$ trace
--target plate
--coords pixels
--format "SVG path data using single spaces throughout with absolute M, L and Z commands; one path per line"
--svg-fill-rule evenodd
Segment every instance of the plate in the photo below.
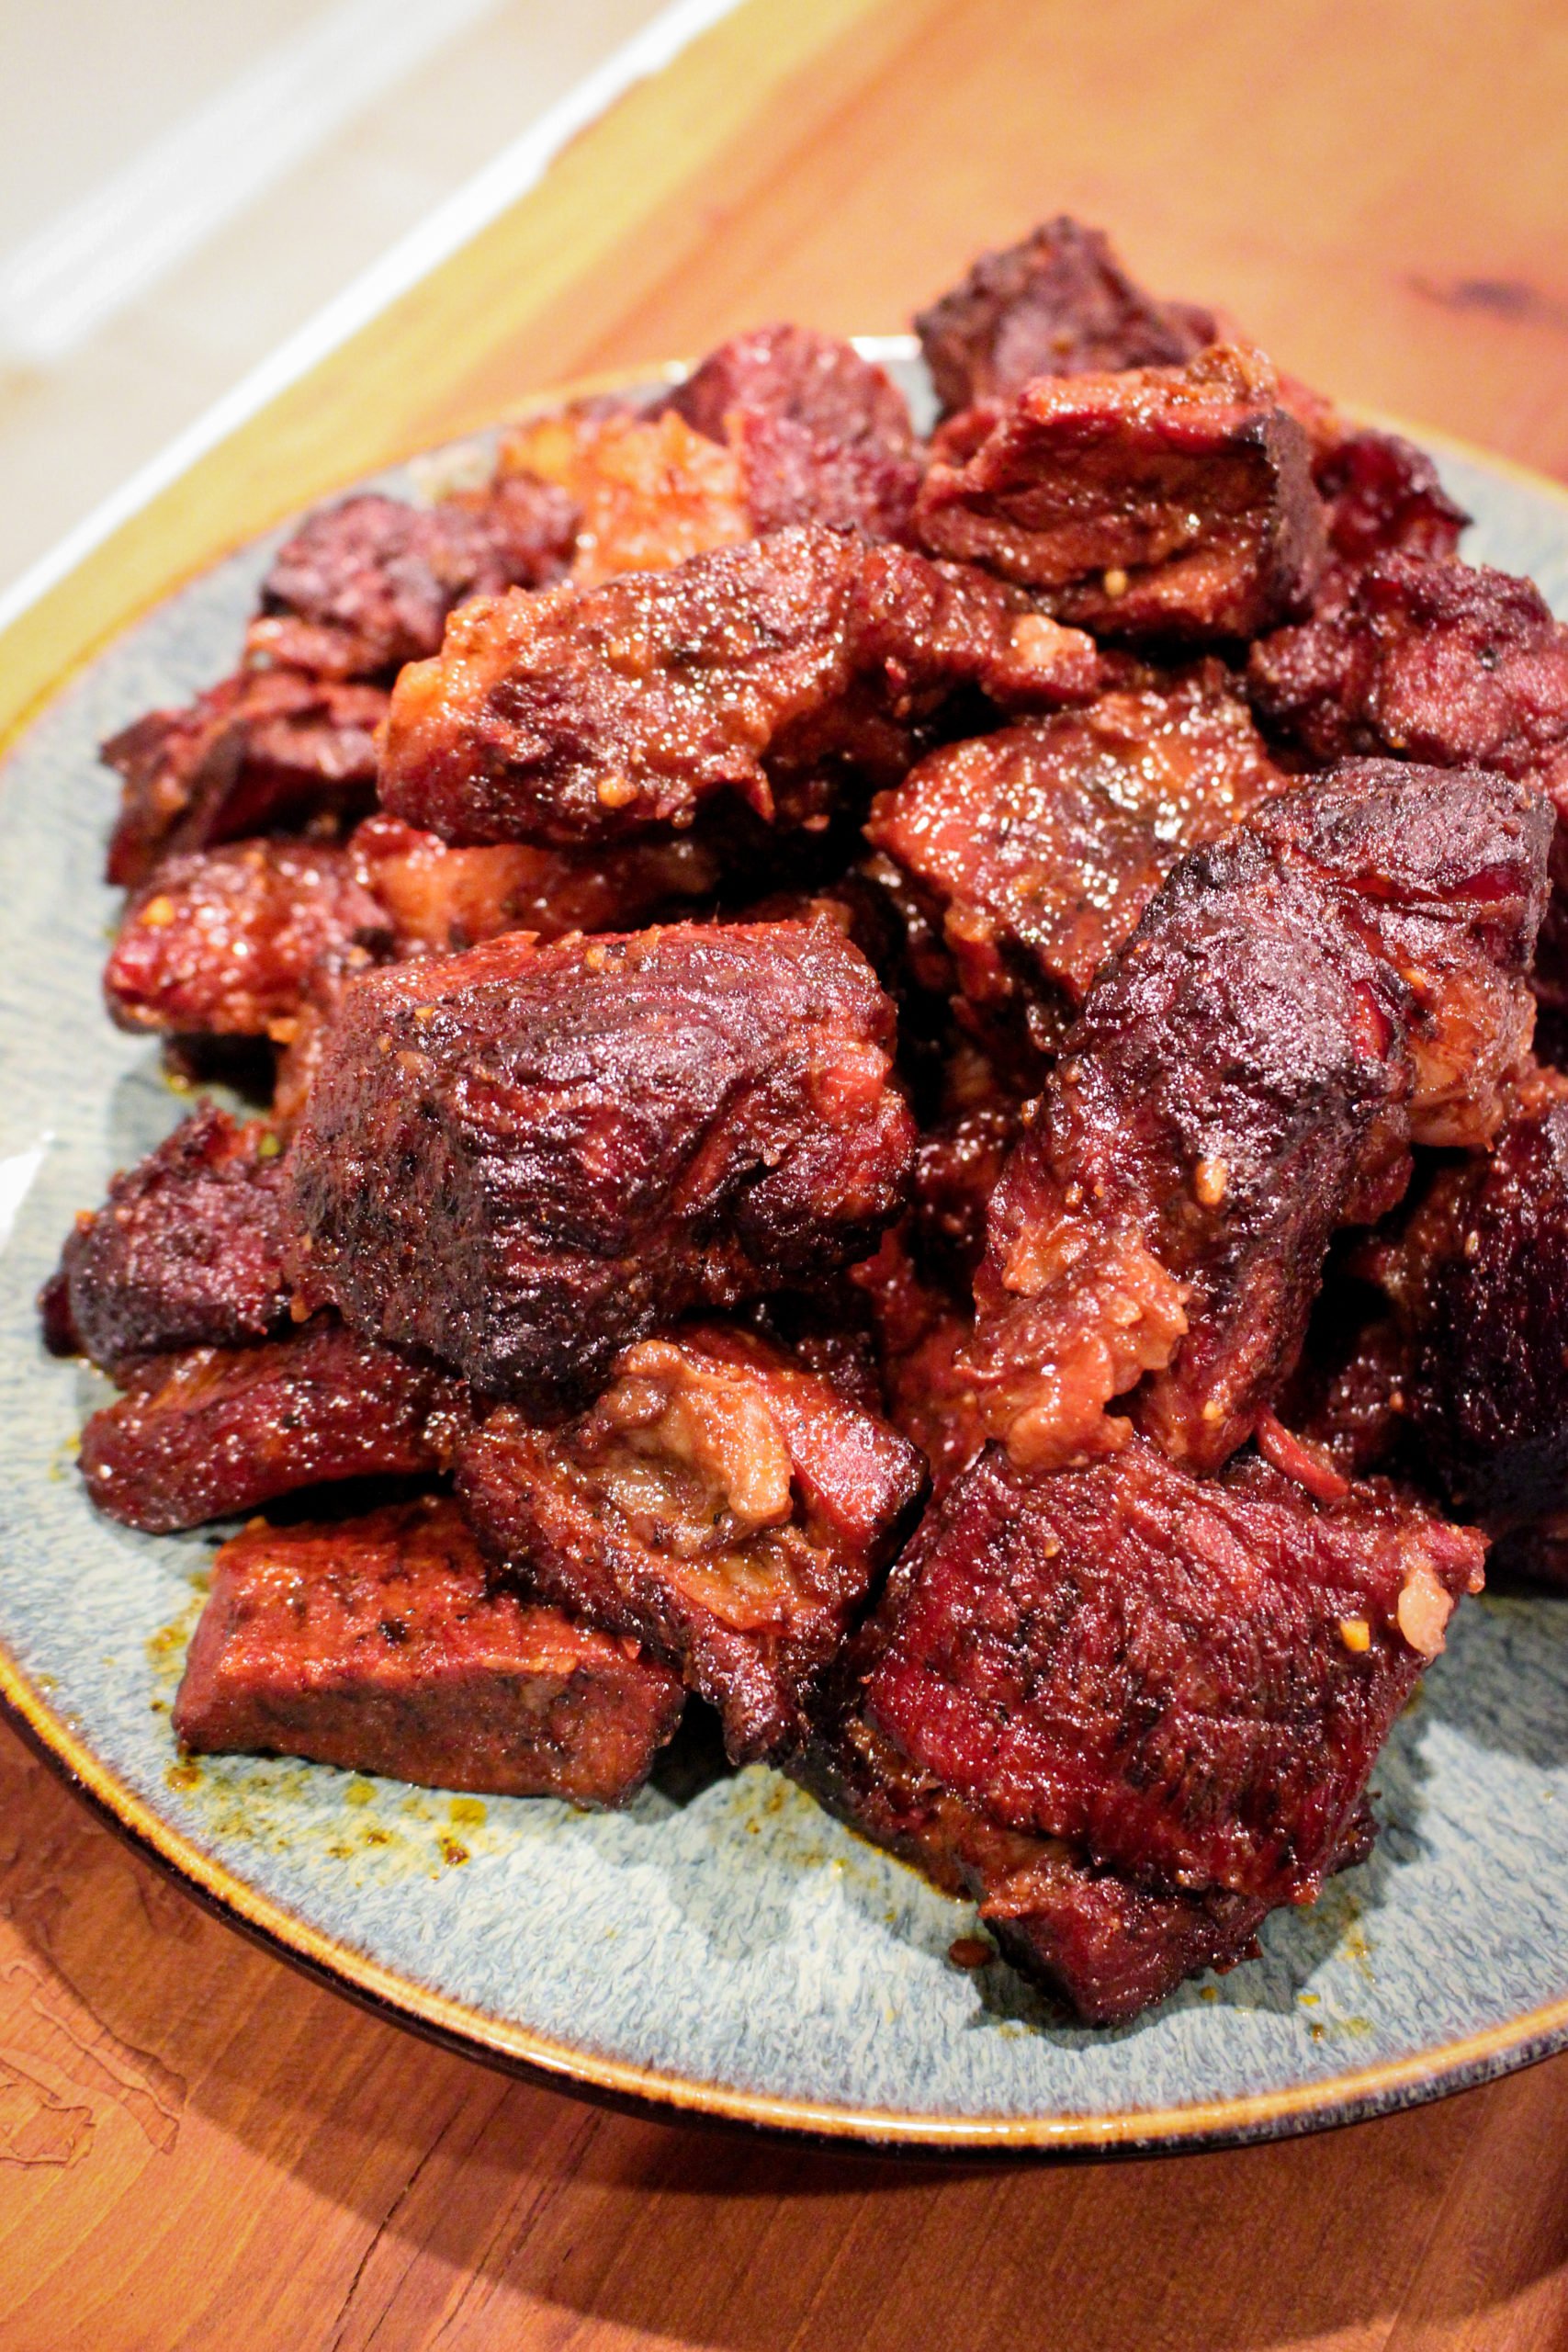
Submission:
M 230 669 L 276 532 L 171 596 L 77 677 L 25 734 L 0 774 L 0 1694 L 34 1739 L 120 1827 L 236 1921 L 364 1999 L 488 2059 L 705 2115 L 884 2143 L 1102 2151 L 1230 2143 L 1349 2120 L 1482 2081 L 1568 2041 L 1568 1601 L 1497 1596 L 1469 1604 L 1378 1767 L 1379 1847 L 1310 1909 L 1269 1919 L 1260 1961 L 1188 1984 L 1157 2010 L 1115 2031 L 1076 2028 L 999 1962 L 967 1974 L 945 1956 L 974 1914 L 858 1839 L 763 1767 L 728 1775 L 679 1744 L 628 1813 L 590 1817 L 551 1802 L 455 1798 L 296 1761 L 178 1758 L 168 1715 L 213 1540 L 141 1538 L 93 1514 L 73 1468 L 77 1431 L 105 1384 L 40 1351 L 32 1301 L 73 1216 L 185 1113 L 148 1042 L 116 1034 L 102 1012 L 98 976 L 118 900 L 98 877 L 116 791 L 95 746 L 149 706 L 184 700 Z M 1448 487 L 1478 518 L 1466 552 L 1530 575 L 1568 613 L 1568 496 L 1544 481 L 1428 435 Z M 415 494 L 479 461 L 482 439 L 376 481 Z M 910 343 L 865 345 L 928 403 Z

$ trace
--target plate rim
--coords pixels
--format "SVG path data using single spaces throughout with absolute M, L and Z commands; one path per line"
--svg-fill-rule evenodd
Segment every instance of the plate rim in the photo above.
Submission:
M 1568 1994 L 1482 2032 L 1308 2084 L 1172 2106 L 1055 2114 L 967 2116 L 787 2098 L 593 2053 L 474 2007 L 389 1966 L 264 1893 L 177 1827 L 106 1764 L 27 1675 L 0 1638 L 0 1715 L 95 1815 L 218 1918 L 317 1983 L 443 2047 L 528 2080 L 660 2120 L 739 2126 L 849 2150 L 942 2157 L 1038 2154 L 1087 2159 L 1201 2153 L 1338 2128 L 1441 2098 L 1526 2068 L 1568 2048 Z M 82 648 L 0 741 L 0 756 L 9 754 L 62 695 L 130 629 L 276 525 L 272 524 L 171 581 L 107 635 Z M 671 361 L 599 373 L 528 395 L 491 422 L 374 469 L 433 458 L 566 400 L 679 379 L 683 364 Z M 1568 487 L 1539 470 L 1450 432 L 1344 402 L 1343 413 L 1507 478 L 1568 514 Z M 912 334 L 854 337 L 865 357 L 908 360 L 919 353 Z M 312 506 L 354 490 L 346 482 L 323 492 Z

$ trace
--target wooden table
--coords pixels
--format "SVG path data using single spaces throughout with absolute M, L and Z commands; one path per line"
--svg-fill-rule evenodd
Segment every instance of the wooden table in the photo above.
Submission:
M 1538 2347 L 1568 2341 L 1568 2059 L 1431 2109 L 1337 2134 L 1232 2154 L 1099 2167 L 904 2165 L 612 2115 L 434 2050 L 313 1985 L 212 1922 L 95 1823 L 8 1734 L 0 1732 L 0 2346 L 4 2352 L 239 2347 L 693 2345 L 758 2351 L 1018 2343 L 1133 2352 L 1218 2352 L 1263 2346 Z M 186 477 L 15 628 L 0 650 L 0 719 L 14 717 L 170 580 L 317 492 L 566 377 L 700 347 L 756 319 L 788 314 L 842 330 L 895 328 L 977 247 L 1061 207 L 1111 223 L 1135 267 L 1160 289 L 1224 302 L 1289 367 L 1354 399 L 1424 419 L 1568 473 L 1568 15 L 1547 0 L 1424 6 L 1412 0 L 1259 0 L 1246 11 L 1187 0 L 752 0 L 571 146 L 534 195 Z

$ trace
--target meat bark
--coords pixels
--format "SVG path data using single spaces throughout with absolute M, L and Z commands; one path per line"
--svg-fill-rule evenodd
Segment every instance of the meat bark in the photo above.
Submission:
M 129 904 L 105 975 L 106 996 L 119 1025 L 181 1035 L 265 1035 L 284 1046 L 295 1044 L 302 1013 L 333 993 L 333 981 L 390 957 L 456 953 L 516 929 L 543 939 L 637 925 L 716 893 L 725 861 L 711 840 L 692 834 L 635 842 L 589 856 L 512 844 L 457 849 L 392 817 L 367 819 L 342 847 L 271 838 L 167 858 Z
M 150 1532 L 164 1533 L 244 1511 L 301 1488 L 359 1476 L 427 1475 L 449 1467 L 471 1418 L 462 1385 L 412 1359 L 357 1340 L 333 1319 L 320 1318 L 294 1337 L 241 1349 L 202 1348 L 159 1361 L 138 1372 L 125 1396 L 92 1416 L 83 1433 L 80 1462 L 89 1496 L 105 1515 Z
M 529 841 L 565 848 L 621 839 L 655 826 L 685 826 L 713 795 L 735 796 L 767 823 L 821 820 L 852 780 L 859 788 L 895 782 L 915 756 L 919 722 L 959 686 L 978 687 L 1004 707 L 1043 708 L 1093 695 L 1100 669 L 1091 640 L 1043 618 L 1021 595 L 980 574 L 815 526 L 694 558 L 671 571 L 471 603 L 454 616 L 440 660 L 406 668 L 395 691 L 381 768 L 380 793 L 387 808 L 454 842 Z
M 1205 643 L 1248 637 L 1309 607 L 1325 550 L 1323 506 L 1312 484 L 1306 434 L 1280 401 L 1273 370 L 1257 353 L 1216 345 L 1183 367 L 1034 380 L 1001 409 L 972 411 L 940 434 L 916 504 L 914 536 L 931 553 L 982 565 L 1031 590 L 1059 620 L 1116 638 Z
M 240 671 L 183 709 L 152 711 L 104 743 L 101 756 L 123 779 L 122 803 L 107 856 L 107 879 L 135 888 L 168 855 L 271 831 L 343 825 L 367 811 L 373 802 L 377 764 L 375 732 L 388 710 L 385 692 L 378 686 L 325 680 L 300 670 Z
M 826 924 L 677 928 L 537 946 L 517 935 L 443 962 L 368 974 L 348 989 L 289 1158 L 288 1201 L 305 1244 L 300 1280 L 367 1334 L 418 1347 L 460 1370 L 488 1395 L 525 1401 L 591 1393 L 621 1347 L 697 1306 L 720 1306 L 818 1279 L 864 1253 L 903 1203 L 913 1144 L 912 1120 L 890 1077 L 893 1012 L 859 953 Z
M 1521 1039 L 1520 996 L 1540 906 L 1549 815 L 1527 788 L 1473 772 L 1444 775 L 1373 763 L 1271 802 L 1225 841 L 1182 862 L 1091 992 L 1032 1125 L 993 1200 L 973 1362 L 991 1427 L 1022 1464 L 1054 1466 L 1124 1443 L 1131 1424 L 1104 1407 L 1134 1388 L 1134 1418 L 1176 1458 L 1213 1468 L 1251 1434 L 1297 1360 L 1330 1236 L 1340 1224 L 1371 1222 L 1398 1202 L 1408 1178 L 1408 1136 L 1489 1130 L 1497 1118 L 1499 1069 Z M 1424 965 L 1406 960 L 1418 933 Z
M 916 317 L 914 324 L 944 415 L 987 401 L 1009 400 L 1034 378 L 1090 374 L 1183 364 L 1219 335 L 1215 314 L 1191 304 L 1157 300 L 1128 277 L 1103 232 L 1058 215 L 1013 247 L 980 255 L 959 284 Z
M 238 1123 L 211 1104 L 204 1104 L 138 1165 L 115 1176 L 103 1207 L 79 1216 L 44 1301 L 46 1336 L 58 1353 L 82 1352 L 111 1374 L 143 1357 L 195 1348 L 231 1348 L 271 1336 L 288 1323 L 289 1292 L 282 1272 L 285 1246 L 276 1136 L 263 1123 Z
M 257 1520 L 221 1547 L 174 1709 L 174 1728 L 187 1751 L 279 1753 L 435 1787 L 511 1796 L 551 1796 L 591 1806 L 621 1806 L 637 1792 L 679 1721 L 683 1695 L 677 1677 L 626 1642 L 586 1627 L 558 1609 L 489 1589 L 483 1558 L 456 1504 L 433 1497 L 333 1522 L 274 1528 Z
M 1555 620 L 1533 582 L 1484 567 L 1395 552 L 1371 562 L 1310 620 L 1265 637 L 1250 652 L 1247 688 L 1264 726 L 1321 763 L 1364 753 L 1398 753 L 1432 765 L 1482 765 L 1517 777 L 1547 775 L 1568 741 L 1568 629 Z
M 921 470 L 907 402 L 883 369 L 862 358 L 852 344 L 794 325 L 775 325 L 749 332 L 718 347 L 669 397 L 668 406 L 698 432 L 732 451 L 739 469 L 750 526 L 759 535 L 809 522 L 863 530 L 873 538 L 897 538 L 907 530 Z
M 482 1539 L 522 1579 L 611 1629 L 631 1634 L 682 1670 L 689 1685 L 719 1709 L 732 1761 L 782 1757 L 798 1742 L 812 1686 L 836 1652 L 923 1488 L 923 1468 L 914 1449 L 828 1380 L 740 1329 L 700 1326 L 632 1347 L 617 1360 L 611 1382 L 588 1414 L 561 1429 L 541 1429 L 510 1408 L 494 1414 L 463 1450 L 458 1487 Z
M 927 1524 L 907 1573 L 910 1598 L 865 1690 L 870 1721 L 922 1768 L 1005 1825 L 1081 1842 L 1094 1859 L 1178 1888 L 1220 1887 L 1270 1902 L 1310 1900 L 1337 1862 L 1358 1815 L 1373 1761 L 1462 1593 L 1480 1589 L 1485 1541 L 1365 1487 L 1325 1509 L 1270 1465 L 1251 1460 L 1217 1481 L 1199 1480 L 1140 1442 L 1114 1459 L 1046 1477 L 1021 1469 L 994 1447 L 965 1475 Z
M 1393 1307 L 1388 1382 L 1398 1392 L 1401 1453 L 1422 1479 L 1506 1543 L 1504 1557 L 1561 1581 L 1565 1569 L 1561 1521 L 1568 1511 L 1568 1094 L 1549 1080 L 1532 1086 L 1487 1155 L 1440 1164 L 1397 1235 L 1381 1237 L 1359 1254 L 1359 1268 L 1377 1281 Z
M 941 927 L 960 988 L 981 1023 L 1023 1016 L 1038 1046 L 1052 1050 L 1111 953 L 1126 940 L 1161 881 L 1184 854 L 1223 833 L 1284 783 L 1222 664 L 1211 660 L 1176 680 L 1110 692 L 1086 707 L 933 752 L 873 807 L 866 837 L 899 866 Z
M 178 1035 L 268 1035 L 294 1019 L 313 970 L 324 958 L 363 966 L 389 953 L 394 936 L 388 912 L 370 890 L 361 864 L 347 848 L 283 839 L 239 842 L 164 859 L 128 905 L 104 977 L 105 998 L 118 1026 Z
M 570 556 L 577 516 L 571 500 L 550 485 L 517 478 L 475 498 L 421 507 L 377 494 L 358 495 L 311 515 L 276 555 L 263 584 L 259 613 L 246 632 L 247 655 L 328 679 L 388 680 L 401 664 L 436 652 L 448 612 L 471 595 L 496 594 L 513 585 L 536 586 L 561 575 Z

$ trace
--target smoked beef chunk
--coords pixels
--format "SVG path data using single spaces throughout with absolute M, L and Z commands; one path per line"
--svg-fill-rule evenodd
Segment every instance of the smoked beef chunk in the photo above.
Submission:
M 1568 1093 L 1549 1082 L 1537 1084 L 1500 1133 L 1489 1155 L 1441 1165 L 1399 1234 L 1368 1246 L 1359 1261 L 1391 1297 L 1399 1348 L 1393 1365 L 1404 1452 L 1416 1470 L 1461 1512 L 1504 1538 L 1510 1561 L 1560 1577 L 1565 1572 L 1562 1523 L 1568 1512 Z
M 331 994 L 333 979 L 388 958 L 457 952 L 510 931 L 525 929 L 541 938 L 637 925 L 716 891 L 724 863 L 712 842 L 691 834 L 629 843 L 588 856 L 509 843 L 457 850 L 395 818 L 367 819 L 342 847 L 276 838 L 225 845 L 165 860 L 128 906 L 104 980 L 111 1012 L 121 1026 L 175 1034 L 268 1035 L 287 1046 L 297 1041 L 301 1013 Z
M 1182 1980 L 1209 1967 L 1225 1969 L 1255 1950 L 1255 1931 L 1270 1906 L 1266 1900 L 1212 1888 L 1200 1893 L 1150 1890 L 1118 1871 L 1094 1866 L 1068 1842 L 1003 1828 L 909 1761 L 852 1709 L 818 1710 L 813 1736 L 788 1770 L 827 1810 L 917 1868 L 946 1893 L 970 1894 L 1007 1961 L 1061 2000 L 1086 2024 L 1119 2023 L 1167 1996 Z
M 896 789 L 878 797 L 866 837 L 897 864 L 939 922 L 963 994 L 984 1020 L 1022 1005 L 1038 1043 L 1053 1046 L 1110 954 L 1125 941 L 1163 877 L 1186 852 L 1219 835 L 1284 783 L 1221 664 L 1211 660 L 1170 682 L 1108 693 L 1088 706 L 931 752 Z
M 1005 407 L 957 419 L 940 435 L 916 505 L 914 535 L 932 554 L 975 562 L 1031 589 L 1058 619 L 1115 637 L 1199 643 L 1248 637 L 1309 607 L 1324 551 L 1324 509 L 1311 481 L 1307 435 L 1280 402 L 1274 371 L 1258 353 L 1215 345 L 1184 367 L 1033 380 Z
M 1547 775 L 1568 742 L 1568 629 L 1555 620 L 1533 582 L 1488 568 L 1396 552 L 1371 563 L 1311 620 L 1266 637 L 1250 652 L 1247 688 L 1263 724 L 1320 763 L 1365 752 L 1396 752 L 1434 765 L 1482 765 L 1515 776 Z
M 318 1318 L 293 1337 L 238 1350 L 205 1348 L 163 1360 L 137 1374 L 126 1395 L 91 1417 L 82 1436 L 81 1466 L 91 1499 L 106 1515 L 150 1532 L 164 1533 L 241 1512 L 312 1485 L 373 1475 L 425 1475 L 448 1467 L 470 1419 L 462 1385 L 414 1360 L 357 1340 L 333 1318 Z
M 882 1420 L 753 1334 L 730 1327 L 698 1326 L 626 1350 L 591 1412 L 561 1429 L 540 1429 L 509 1408 L 495 1413 L 463 1450 L 458 1487 L 482 1540 L 525 1581 L 605 1626 L 635 1636 L 682 1671 L 688 1683 L 721 1711 L 728 1751 L 737 1763 L 786 1753 L 802 1736 L 802 1707 L 902 1530 L 925 1482 L 919 1455 Z
M 119 1026 L 181 1035 L 265 1035 L 295 1016 L 313 968 L 324 958 L 367 963 L 388 953 L 393 928 L 349 850 L 284 838 L 238 842 L 167 858 L 128 905 L 103 979 L 109 1010 Z
M 1214 314 L 1189 304 L 1157 301 L 1127 277 L 1103 232 L 1060 215 L 1010 249 L 981 254 L 960 284 L 915 318 L 916 329 L 944 415 L 987 401 L 1009 400 L 1033 378 L 1089 374 L 1181 364 L 1218 336 Z
M 1272 1902 L 1309 1900 L 1339 1859 L 1377 1754 L 1462 1593 L 1480 1589 L 1485 1541 L 1366 1487 L 1325 1509 L 1271 1466 L 1253 1459 L 1216 1481 L 1201 1481 L 1140 1442 L 1111 1460 L 1042 1477 L 990 1448 L 928 1521 L 906 1572 L 910 1593 L 888 1647 L 865 1685 L 871 1722 L 917 1763 L 1004 1825 L 1081 1842 L 1093 1858 L 1170 1886 L 1222 1887 Z
M 744 334 L 716 350 L 669 398 L 669 406 L 702 435 L 734 450 L 739 461 L 751 529 L 761 535 L 806 522 L 860 528 L 874 538 L 897 537 L 907 528 L 920 475 L 915 435 L 905 399 L 882 369 L 862 358 L 850 343 L 794 325 L 773 325 Z
M 1305 866 L 1338 896 L 1348 922 L 1371 935 L 1413 994 L 1405 1026 L 1415 1078 L 1408 1112 L 1414 1141 L 1434 1147 L 1487 1142 L 1503 1116 L 1505 1084 L 1527 1061 L 1535 1014 L 1529 977 L 1545 908 L 1554 820 L 1551 805 L 1532 786 L 1478 770 L 1450 771 L 1370 760 L 1342 764 L 1314 788 L 1289 794 L 1256 815 L 1248 830 L 1292 863 Z
M 472 595 L 543 583 L 566 571 L 577 517 L 571 503 L 559 490 L 519 479 L 474 501 L 448 501 L 425 509 L 374 493 L 357 496 L 311 515 L 276 557 L 262 588 L 260 613 L 247 633 L 247 653 L 328 679 L 378 679 L 438 650 L 448 611 Z
M 1398 1202 L 1407 1180 L 1409 1133 L 1488 1132 L 1496 1120 L 1498 1071 L 1522 1042 L 1518 999 L 1540 912 L 1549 818 L 1534 795 L 1498 777 L 1371 763 L 1271 801 L 1224 842 L 1182 862 L 1091 991 L 1039 1112 L 994 1197 L 973 1361 L 992 1428 L 1021 1464 L 1053 1467 L 1123 1443 L 1130 1425 L 1103 1408 L 1140 1385 L 1133 1417 L 1177 1459 L 1213 1468 L 1251 1434 L 1297 1361 L 1330 1237 L 1340 1224 L 1371 1222 Z M 1473 1093 L 1465 1094 L 1465 1055 L 1473 1057 Z M 1413 937 L 1426 961 L 1407 965 Z
M 66 1242 L 59 1272 L 44 1295 L 46 1334 L 59 1352 L 82 1352 L 110 1372 L 141 1357 L 196 1348 L 233 1348 L 288 1328 L 289 1295 L 283 1275 L 284 1236 L 276 1138 L 260 1123 L 242 1124 L 205 1103 L 138 1165 L 115 1176 L 102 1208 L 81 1215 Z
M 799 822 L 825 817 L 846 777 L 868 787 L 897 781 L 916 753 L 916 723 L 959 686 L 979 687 L 1005 707 L 1043 708 L 1094 694 L 1100 667 L 1092 641 L 1034 613 L 1026 598 L 983 575 L 815 526 L 695 557 L 664 572 L 629 574 L 603 583 L 477 600 L 453 616 L 440 659 L 404 669 L 394 693 L 379 785 L 385 808 L 454 842 L 527 841 L 568 848 L 621 839 L 660 824 L 684 826 L 714 794 L 735 795 L 765 821 Z
M 1314 458 L 1313 481 L 1325 506 L 1330 559 L 1341 569 L 1362 565 L 1383 554 L 1396 552 L 1429 558 L 1451 558 L 1471 518 L 1444 492 L 1431 458 L 1403 437 L 1372 428 L 1344 425 L 1328 435 Z
M 120 814 L 111 842 L 107 870 L 109 882 L 132 888 L 147 879 L 163 856 L 275 831 L 298 831 L 313 822 L 335 825 L 367 810 L 373 802 L 377 763 L 375 731 L 386 714 L 387 697 L 378 686 L 323 680 L 300 670 L 241 671 L 181 709 L 152 711 L 103 744 L 102 757 L 124 780 Z
M 221 1547 L 174 1711 L 174 1729 L 189 1751 L 271 1751 L 436 1787 L 501 1795 L 559 1797 L 582 1805 L 620 1805 L 633 1795 L 678 1724 L 683 1699 L 678 1678 L 624 1641 L 583 1626 L 556 1609 L 488 1589 L 484 1561 L 455 1503 L 428 1497 L 339 1521 L 275 1529 L 258 1519 Z
M 366 1333 L 426 1350 L 493 1396 L 525 1401 L 592 1391 L 620 1348 L 683 1313 L 818 1280 L 868 1250 L 903 1202 L 912 1152 L 913 1122 L 889 1075 L 894 1017 L 867 965 L 831 922 L 727 927 L 690 926 L 538 946 L 518 934 L 447 960 L 369 974 L 349 987 L 288 1159 L 290 1209 L 305 1240 L 300 1280 Z

